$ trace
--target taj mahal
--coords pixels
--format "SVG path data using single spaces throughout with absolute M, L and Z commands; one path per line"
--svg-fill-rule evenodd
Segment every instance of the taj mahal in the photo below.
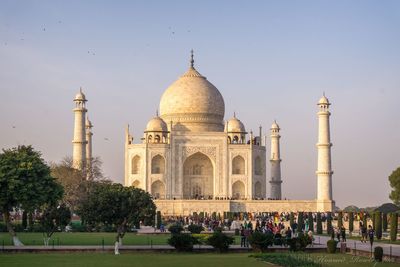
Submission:
M 307 200 L 290 200 L 282 199 L 282 189 L 280 142 L 280 128 L 276 121 L 271 124 L 269 142 L 263 137 L 261 125 L 258 133 L 247 132 L 245 126 L 235 114 L 229 119 L 225 120 L 225 104 L 223 96 L 215 86 L 196 70 L 192 53 L 188 70 L 165 90 L 161 97 L 158 114 L 148 121 L 142 137 L 136 143 L 127 126 L 125 133 L 125 156 L 124 185 L 137 187 L 148 192 L 152 195 L 158 210 L 164 215 L 187 215 L 196 212 L 255 212 L 276 211 L 280 212 L 295 211 L 332 211 L 334 207 L 332 192 L 332 179 L 330 129 L 329 121 L 330 115 L 330 103 L 325 94 L 317 103 L 317 113 L 319 124 L 317 150 L 318 164 L 316 173 L 317 179 L 317 195 L 315 199 Z M 92 145 L 92 125 L 86 116 L 86 97 L 81 90 L 75 97 L 75 122 L 73 146 L 73 167 L 82 169 L 90 164 Z M 267 162 L 267 149 L 270 153 Z

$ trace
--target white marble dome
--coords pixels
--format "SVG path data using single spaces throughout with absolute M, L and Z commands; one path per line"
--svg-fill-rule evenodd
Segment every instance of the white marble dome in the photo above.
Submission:
M 245 128 L 243 123 L 238 119 L 237 119 L 235 115 L 234 117 L 227 121 L 227 132 L 240 133 L 241 133 L 245 132 Z
M 159 117 L 157 116 L 153 118 L 147 123 L 146 130 L 146 132 L 163 132 L 168 131 L 167 126 L 167 124 Z
M 74 101 L 86 101 L 86 99 L 85 95 L 82 91 L 82 89 L 80 89 L 80 90 L 76 95 L 74 99 Z
M 330 104 L 328 99 L 324 94 L 323 97 L 321 97 L 318 103 L 320 106 L 321 104 L 324 105 L 325 103 L 325 105 L 329 104 L 328 105 Z
M 160 116 L 164 121 L 168 122 L 172 121 L 174 130 L 187 131 L 223 131 L 223 121 L 225 110 L 224 100 L 218 89 L 203 76 L 192 66 L 191 66 L 187 72 L 171 85 L 167 89 L 162 95 L 160 103 Z

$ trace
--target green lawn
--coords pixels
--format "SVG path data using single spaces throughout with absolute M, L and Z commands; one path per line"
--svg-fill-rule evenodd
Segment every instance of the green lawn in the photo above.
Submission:
M 274 263 L 283 266 L 288 266 L 277 260 L 272 260 L 275 258 L 287 258 L 288 255 L 295 259 L 306 261 L 311 261 L 315 263 L 315 266 L 334 267 L 344 267 L 342 266 L 351 267 L 366 267 L 370 266 L 377 267 L 390 267 L 399 266 L 399 263 L 394 263 L 388 262 L 378 263 L 367 257 L 354 256 L 347 254 L 343 254 L 335 253 L 337 254 L 317 253 L 279 253 L 269 253 L 265 254 L 261 254 L 261 256 L 265 261 Z M 310 266 L 309 264 L 304 266 Z M 288 260 L 285 261 L 288 262 Z
M 121 267 L 127 266 L 134 267 L 160 266 L 171 267 L 193 267 L 218 266 L 241 267 L 247 266 L 258 267 L 265 267 L 267 264 L 256 259 L 247 257 L 250 254 L 208 254 L 198 254 L 158 253 L 125 253 L 117 256 L 112 254 L 94 253 L 55 254 L 31 254 L 19 253 L 17 254 L 0 254 L 0 265 L 9 267 L 18 266 L 43 267 L 52 266 L 62 267 L 64 266 L 68 267 L 72 266 L 77 267 L 81 266 L 90 267 L 116 266 Z
M 102 241 L 104 238 L 104 245 L 114 245 L 116 233 L 103 233 L 105 232 L 97 233 L 64 233 L 54 233 L 51 240 L 49 244 L 52 245 L 54 239 L 54 245 L 102 245 Z M 123 244 L 126 245 L 160 245 L 167 244 L 167 240 L 170 236 L 170 234 L 139 235 L 132 233 L 127 233 L 123 239 Z M 42 233 L 18 233 L 17 235 L 20 239 L 25 245 L 43 245 L 43 237 Z M 12 245 L 11 236 L 7 233 L 0 233 L 0 247 L 3 243 L 6 245 Z M 235 244 L 240 244 L 240 237 L 237 236 L 235 239 Z
M 90 267 L 117 266 L 122 267 L 126 266 L 137 267 L 157 266 L 162 267 L 192 267 L 217 266 L 242 267 L 246 266 L 259 267 L 271 266 L 272 265 L 253 257 L 249 257 L 249 253 L 229 253 L 225 254 L 211 253 L 133 253 L 125 253 L 117 256 L 110 253 L 62 253 L 40 254 L 32 253 L 0 254 L 0 265 L 9 267 L 20 266 L 40 267 L 55 266 L 59 267 L 68 266 L 81 266 Z M 394 263 L 376 263 L 367 258 L 341 254 L 319 254 L 297 254 L 301 257 L 308 256 L 312 257 L 319 266 L 336 267 L 348 266 L 349 267 L 366 267 L 370 266 L 383 267 L 393 267 L 399 265 Z M 265 255 L 287 255 L 289 254 L 270 253 Z

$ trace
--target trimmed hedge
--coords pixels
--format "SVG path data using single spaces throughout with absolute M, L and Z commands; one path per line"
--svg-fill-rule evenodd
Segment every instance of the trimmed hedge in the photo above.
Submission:
M 327 243 L 327 252 L 330 253 L 335 253 L 337 248 L 337 243 L 339 243 L 335 240 L 328 240 Z
M 213 246 L 216 250 L 220 252 L 224 252 L 228 251 L 230 245 L 233 244 L 234 240 L 234 238 L 227 235 L 221 232 L 215 232 L 206 240 L 207 244 Z
M 192 224 L 188 226 L 188 231 L 189 231 L 193 234 L 199 234 L 204 230 L 203 226 L 195 224 Z
M 382 262 L 383 256 L 383 248 L 379 246 L 377 246 L 376 248 L 375 246 L 374 253 L 374 257 L 375 261 L 380 262 Z
M 182 252 L 180 251 L 188 252 L 193 250 L 193 246 L 194 244 L 198 244 L 198 240 L 190 234 L 184 234 L 178 233 L 180 234 L 172 234 L 172 236 L 167 240 L 168 244 L 174 247 L 179 251 Z
M 312 214 L 312 212 L 308 212 L 308 217 L 309 231 L 310 229 L 313 233 L 314 231 L 314 222 Z
M 183 230 L 183 228 L 181 224 L 175 223 L 176 224 L 172 224 L 168 227 L 168 231 L 172 234 L 180 234 Z
M 338 214 L 338 223 L 337 225 L 340 229 L 343 225 L 343 214 L 341 210 Z
M 257 252 L 265 252 L 269 246 L 272 246 L 274 241 L 274 237 L 273 234 L 269 233 L 264 233 L 256 231 L 249 236 L 249 242 L 253 250 Z
M 388 226 L 388 222 L 387 213 L 383 213 L 382 216 L 382 227 L 384 232 L 387 232 Z
M 353 212 L 349 212 L 348 214 L 349 220 L 349 231 L 351 234 L 354 230 L 354 216 Z
M 317 213 L 316 222 L 316 228 L 317 234 L 322 234 L 323 231 L 321 217 L 321 213 L 319 212 Z
M 381 240 L 382 236 L 382 213 L 378 211 L 378 212 L 375 213 L 375 233 L 378 240 Z

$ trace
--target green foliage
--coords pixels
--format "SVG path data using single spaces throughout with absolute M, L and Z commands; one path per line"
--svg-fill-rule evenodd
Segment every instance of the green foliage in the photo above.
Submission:
M 28 225 L 28 220 L 27 211 L 23 211 L 22 218 L 22 227 L 25 229 L 27 229 Z
M 207 244 L 207 242 L 208 238 L 212 235 L 210 234 L 192 234 L 193 237 L 196 238 L 199 244 Z
M 304 214 L 303 212 L 299 212 L 298 214 L 298 218 L 297 223 L 298 224 L 297 229 L 298 232 L 303 231 L 304 225 Z
M 375 233 L 378 240 L 380 240 L 382 237 L 382 216 L 381 212 L 375 212 Z
M 367 220 L 368 214 L 367 213 L 363 213 L 362 220 L 364 226 L 367 227 Z
M 341 210 L 338 214 L 338 226 L 340 229 L 343 225 L 343 214 Z
M 295 267 L 303 266 L 312 267 L 321 267 L 320 263 L 314 261 L 309 255 L 304 253 L 298 254 L 294 254 L 284 253 L 286 254 L 278 253 L 269 254 L 265 254 L 253 255 L 251 256 L 254 257 L 266 262 L 269 264 L 274 263 L 272 264 L 276 264 L 280 266 Z
M 388 224 L 388 222 L 387 213 L 382 213 L 382 228 L 384 232 L 387 232 Z
M 234 240 L 234 238 L 225 234 L 221 232 L 214 232 L 207 240 L 207 244 L 212 246 L 220 252 L 224 252 L 228 251 L 230 245 L 233 244 Z
M 354 214 L 353 212 L 349 212 L 348 214 L 349 220 L 349 231 L 350 233 L 354 231 Z
M 375 261 L 380 262 L 382 262 L 383 256 L 383 248 L 379 246 L 378 246 L 374 248 L 374 257 Z
M 193 234 L 199 234 L 204 230 L 203 226 L 195 224 L 192 224 L 188 226 L 188 231 L 189 231 Z
M 62 198 L 63 193 L 63 189 L 50 174 L 50 169 L 41 157 L 40 152 L 36 151 L 30 146 L 20 146 L 10 149 L 3 151 L 0 155 L 0 211 L 3 215 L 4 220 L 11 235 L 16 236 L 11 224 L 9 212 L 14 208 L 18 207 L 28 212 L 39 208 L 45 204 L 53 204 Z
M 176 234 L 172 234 L 170 238 L 167 240 L 168 244 L 174 247 L 179 251 L 186 251 L 184 252 L 192 251 L 193 249 L 193 245 L 198 243 L 198 240 L 190 234 L 185 234 L 180 233 Z
M 179 223 L 174 223 L 168 226 L 168 231 L 172 234 L 180 234 L 183 230 L 183 226 Z
M 398 221 L 398 214 L 396 213 L 391 213 L 390 218 L 390 239 L 392 242 L 396 241 L 397 237 Z
M 310 229 L 313 233 L 314 231 L 314 225 L 313 216 L 312 212 L 308 212 L 308 217 L 309 231 Z
M 330 253 L 335 253 L 337 248 L 337 243 L 339 243 L 335 240 L 328 240 L 327 243 L 327 252 Z
M 328 235 L 332 235 L 333 231 L 332 222 L 332 216 L 330 212 L 327 215 L 327 233 Z
M 69 208 L 64 204 L 57 206 L 52 205 L 43 210 L 42 213 L 40 220 L 40 224 L 47 237 L 51 237 L 52 234 L 59 228 L 63 229 L 66 226 L 70 223 L 71 219 L 71 212 Z
M 311 244 L 312 240 L 311 241 L 307 234 L 303 234 L 302 232 L 299 232 L 297 237 L 292 238 L 286 241 L 289 246 L 289 250 L 292 251 L 304 251 L 309 244 Z
M 157 211 L 156 216 L 157 222 L 157 226 L 156 224 L 157 229 L 160 229 L 162 222 L 161 212 L 159 211 Z
M 316 230 L 317 234 L 322 234 L 323 230 L 321 218 L 321 213 L 319 212 L 317 213 L 316 222 L 316 228 L 317 228 Z
M 269 246 L 272 246 L 274 241 L 274 237 L 273 234 L 269 233 L 264 233 L 257 231 L 251 234 L 248 239 L 251 246 L 254 251 L 261 252 L 259 251 L 265 252 Z
M 290 212 L 290 217 L 289 218 L 290 222 L 290 226 L 292 229 L 295 222 L 295 220 L 294 213 L 292 212 Z
M 146 192 L 140 189 L 133 187 L 125 187 L 120 184 L 115 184 L 107 182 L 90 182 L 92 183 L 87 193 L 87 199 L 79 206 L 78 213 L 86 224 L 92 226 L 105 225 L 117 227 L 117 238 L 122 238 L 128 229 L 138 225 L 140 220 L 147 225 L 153 225 L 153 221 L 155 217 L 155 212 L 156 208 L 150 195 Z
M 388 177 L 392 190 L 390 193 L 389 197 L 396 205 L 400 205 L 400 167 L 399 167 L 391 173 L 392 174 Z

